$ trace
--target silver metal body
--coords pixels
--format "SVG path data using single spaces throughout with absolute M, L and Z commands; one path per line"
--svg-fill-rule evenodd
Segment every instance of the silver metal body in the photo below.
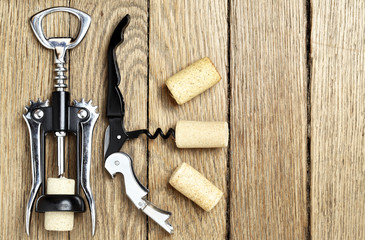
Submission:
M 65 74 L 67 70 L 65 67 L 66 61 L 66 51 L 75 47 L 82 41 L 87 32 L 91 22 L 90 16 L 83 12 L 76 9 L 64 7 L 56 7 L 42 11 L 35 15 L 30 20 L 30 24 L 35 35 L 42 45 L 47 48 L 54 50 L 56 67 L 55 85 L 56 91 L 64 91 L 67 86 L 65 82 L 67 78 Z M 48 99 L 44 102 L 39 100 L 36 102 L 31 101 L 29 107 L 26 107 L 26 112 L 23 116 L 27 124 L 30 136 L 32 172 L 32 185 L 26 210 L 26 231 L 28 235 L 32 210 L 37 193 L 44 182 L 42 170 L 44 167 L 44 138 L 45 134 L 41 120 L 45 117 L 44 108 L 49 106 Z M 78 139 L 80 135 L 80 145 L 81 149 L 78 158 L 80 158 L 80 170 L 78 174 L 80 177 L 80 184 L 85 194 L 89 206 L 92 223 L 92 234 L 94 235 L 96 222 L 95 205 L 90 186 L 90 176 L 91 154 L 92 135 L 94 127 L 99 115 L 96 111 L 96 107 L 91 105 L 91 100 L 86 103 L 83 99 L 79 102 L 75 101 L 73 107 L 80 108 L 76 116 L 81 119 L 77 133 Z M 74 41 L 71 37 L 57 38 L 46 38 L 42 28 L 42 21 L 45 16 L 55 12 L 68 12 L 76 16 L 80 22 L 78 35 Z M 68 133 L 62 131 L 53 132 L 57 138 L 57 149 L 58 177 L 64 176 L 65 156 L 65 144 L 64 139 Z
M 42 182 L 41 163 L 43 156 L 41 156 L 42 151 L 41 147 L 43 147 L 42 138 L 42 133 L 41 124 L 33 119 L 31 115 L 37 109 L 41 107 L 49 107 L 48 100 L 44 102 L 39 100 L 36 102 L 30 101 L 30 106 L 25 108 L 26 112 L 23 117 L 27 124 L 29 132 L 30 138 L 31 161 L 32 173 L 32 183 L 28 201 L 26 209 L 26 231 L 29 236 L 29 230 L 31 214 L 35 199 L 38 191 Z
M 131 157 L 128 154 L 121 152 L 111 154 L 105 161 L 105 168 L 110 174 L 113 179 L 115 174 L 119 173 L 123 174 L 126 193 L 129 198 L 138 209 L 140 209 L 153 220 L 169 233 L 172 234 L 173 232 L 173 228 L 171 224 L 167 220 L 171 217 L 171 213 L 163 210 L 155 206 L 147 200 L 148 189 L 145 188 L 140 182 L 136 176 L 133 169 L 133 162 Z
M 82 99 L 81 102 L 74 101 L 74 106 L 82 107 L 88 110 L 90 116 L 88 121 L 81 123 L 81 174 L 80 172 L 81 180 L 81 186 L 87 199 L 89 207 L 91 217 L 92 231 L 92 235 L 96 234 L 95 233 L 96 219 L 96 215 L 94 199 L 91 191 L 90 182 L 90 172 L 91 158 L 92 140 L 92 136 L 94 127 L 99 115 L 96 111 L 96 107 L 91 105 L 92 101 L 86 102 Z

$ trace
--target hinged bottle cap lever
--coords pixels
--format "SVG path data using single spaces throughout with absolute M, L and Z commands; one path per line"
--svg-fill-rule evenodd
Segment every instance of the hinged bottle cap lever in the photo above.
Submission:
M 141 210 L 169 233 L 173 233 L 173 228 L 170 223 L 167 222 L 171 215 L 171 213 L 167 211 L 161 209 L 150 203 L 147 199 L 148 190 L 140 183 L 134 172 L 133 167 L 133 162 L 131 157 L 127 154 L 122 152 L 118 152 L 111 155 L 106 159 L 105 164 L 105 168 L 114 179 L 115 174 L 119 173 L 123 174 L 126 194 L 136 207 Z

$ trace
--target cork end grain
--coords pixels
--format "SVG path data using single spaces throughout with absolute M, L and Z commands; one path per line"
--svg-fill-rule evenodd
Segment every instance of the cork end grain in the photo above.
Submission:
M 183 104 L 202 93 L 213 86 L 221 80 L 221 76 L 212 62 L 207 56 L 195 62 L 167 79 L 166 85 L 170 92 L 172 96 L 176 101 L 179 105 Z
M 74 226 L 74 213 L 72 212 L 45 212 L 45 229 L 49 231 L 72 231 Z
M 173 173 L 170 178 L 169 183 L 177 190 L 190 199 L 206 211 L 210 211 L 219 202 L 223 195 L 223 192 L 215 186 L 199 172 L 189 165 L 183 162 Z

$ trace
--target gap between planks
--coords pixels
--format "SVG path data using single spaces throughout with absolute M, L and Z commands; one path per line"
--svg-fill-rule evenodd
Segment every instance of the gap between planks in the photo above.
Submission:
M 231 180 L 231 97 L 232 99 L 231 84 L 230 72 L 231 64 L 231 0 L 227 0 L 227 59 L 227 87 L 227 107 L 228 109 L 227 118 L 229 133 L 227 152 L 227 163 L 226 186 L 227 191 L 226 208 L 226 240 L 231 239 L 231 233 L 230 229 L 231 227 L 230 218 L 231 220 L 230 212 L 231 186 L 230 188 Z
M 306 145 L 307 153 L 307 181 L 306 185 L 307 199 L 307 224 L 306 239 L 311 239 L 311 137 L 310 133 L 311 123 L 311 71 L 312 64 L 311 53 L 311 35 L 312 19 L 312 15 L 311 0 L 307 0 L 305 8 L 306 12 L 306 57 L 307 79 L 307 147 Z
M 147 103 L 146 119 L 147 121 L 147 130 L 149 130 L 149 125 L 150 127 L 149 120 L 149 93 L 150 87 L 149 83 L 150 75 L 150 28 L 150 0 L 147 0 L 147 75 Z M 150 156 L 149 149 L 149 138 L 146 138 L 146 156 L 147 174 L 146 172 L 147 183 L 146 188 L 149 189 L 149 160 Z M 146 222 L 146 240 L 150 239 L 149 238 L 149 219 L 147 215 L 145 216 Z M 149 195 L 147 195 L 147 199 L 149 199 Z

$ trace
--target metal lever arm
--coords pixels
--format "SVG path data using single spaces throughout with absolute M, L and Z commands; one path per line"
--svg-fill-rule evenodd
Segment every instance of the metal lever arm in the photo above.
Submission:
M 90 211 L 92 224 L 92 235 L 94 235 L 95 231 L 96 220 L 95 205 L 90 185 L 90 168 L 91 162 L 92 140 L 92 136 L 94 127 L 97 120 L 100 115 L 95 111 L 97 107 L 93 107 L 91 104 L 91 99 L 89 102 L 85 102 L 82 98 L 82 102 L 73 101 L 75 102 L 74 106 L 84 108 L 88 110 L 89 119 L 85 122 L 81 122 L 80 130 L 77 134 L 81 137 L 81 143 L 77 143 L 81 146 L 81 167 L 80 171 L 81 179 L 81 186 L 84 192 L 87 199 Z
M 43 181 L 43 167 L 44 162 L 43 155 L 43 149 L 44 133 L 42 129 L 41 123 L 35 120 L 32 115 L 36 114 L 37 109 L 48 106 L 48 101 L 42 103 L 40 100 L 37 102 L 31 102 L 30 106 L 25 108 L 27 112 L 22 115 L 27 124 L 29 132 L 30 138 L 31 159 L 32 173 L 32 185 L 26 209 L 26 232 L 29 237 L 29 232 L 30 222 L 32 210 L 37 193 Z
M 139 181 L 134 172 L 133 167 L 132 158 L 125 153 L 120 152 L 111 154 L 107 159 L 106 158 L 105 167 L 113 178 L 117 172 L 123 174 L 126 192 L 127 195 L 138 209 L 140 209 L 163 228 L 169 233 L 173 233 L 173 228 L 167 221 L 171 214 L 171 213 L 158 208 L 152 204 L 146 199 L 148 191 Z

